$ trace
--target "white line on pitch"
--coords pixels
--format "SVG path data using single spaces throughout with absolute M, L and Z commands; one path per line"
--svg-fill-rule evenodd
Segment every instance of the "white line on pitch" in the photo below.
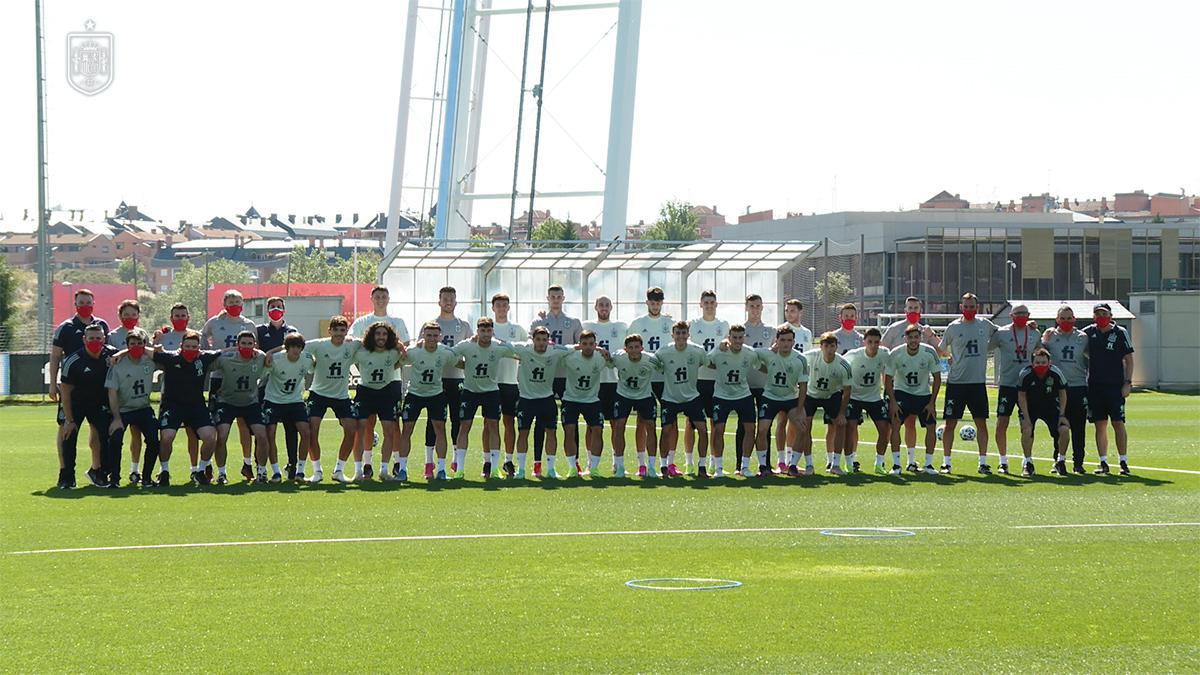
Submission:
M 1154 523 L 1104 523 L 1082 524 L 1057 524 L 1035 525 L 1022 525 L 1010 526 L 1010 529 L 1056 529 L 1079 528 L 1100 528 L 1123 527 L 1160 527 L 1183 526 L 1200 526 L 1200 522 L 1158 522 Z
M 1200 470 L 1193 470 L 1169 468 L 1141 466 L 1130 465 L 1131 469 L 1146 471 L 1152 471 L 1178 473 L 1194 475 L 1200 475 Z M 974 450 L 952 450 L 952 453 L 978 456 L 978 452 Z M 859 441 L 857 445 L 876 446 L 875 442 L 869 441 Z M 1052 458 L 1038 457 L 1033 457 L 1035 461 L 1052 462 Z M 813 443 L 825 443 L 824 437 L 818 438 L 813 436 Z M 1084 465 L 1099 466 L 1099 462 L 1085 461 Z M 1017 458 L 1021 457 L 1019 448 L 1016 453 L 1010 454 L 1010 457 Z M 944 456 L 939 446 L 936 451 L 935 456 Z M 724 436 L 736 436 L 735 432 L 726 431 Z M 998 457 L 997 453 L 991 451 L 988 455 Z M 923 447 L 917 449 L 923 451 Z
M 743 528 L 695 529 L 677 529 L 655 530 L 551 532 L 456 534 L 440 535 L 418 535 L 279 540 L 242 541 L 134 545 L 12 551 L 10 555 L 162 549 L 227 547 L 301 544 L 460 540 L 518 538 L 657 535 L 682 534 L 772 533 L 785 532 L 807 532 L 833 529 L 846 530 L 885 529 L 923 530 L 952 530 L 957 528 L 948 526 L 908 526 L 881 528 L 849 527 Z

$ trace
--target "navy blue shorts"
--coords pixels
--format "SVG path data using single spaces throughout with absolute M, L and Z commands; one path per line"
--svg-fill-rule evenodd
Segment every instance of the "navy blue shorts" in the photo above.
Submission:
M 382 389 L 373 389 L 369 387 L 360 385 L 356 391 L 353 408 L 356 418 L 362 420 L 375 416 L 381 421 L 397 421 L 398 400 L 392 388 L 388 386 Z
M 793 410 L 798 406 L 798 398 L 793 398 L 783 401 L 772 399 L 764 396 L 761 401 L 758 407 L 759 412 L 758 417 L 759 421 L 766 420 L 774 420 L 781 413 L 788 413 Z
M 447 414 L 447 406 L 445 394 L 438 394 L 434 396 L 423 396 L 409 393 L 406 397 L 401 408 L 400 417 L 405 423 L 416 422 L 420 414 L 424 410 L 429 421 L 445 422 Z
M 306 405 L 302 402 L 288 403 L 276 403 L 269 401 L 264 401 L 262 411 L 264 423 L 269 426 L 275 425 L 281 422 L 308 423 L 308 413 Z
M 461 398 L 459 406 L 459 417 L 463 420 L 470 420 L 474 418 L 476 411 L 481 409 L 484 420 L 499 420 L 501 413 L 501 397 L 499 391 L 481 392 L 473 392 L 464 388 L 461 393 Z
M 962 419 L 965 413 L 969 412 L 972 419 L 987 419 L 989 415 L 989 404 L 986 383 L 949 383 L 946 385 L 943 412 L 943 420 L 955 420 Z
M 1028 417 L 1035 428 L 1038 421 L 1043 421 L 1050 432 L 1052 438 L 1057 441 L 1059 434 L 1060 417 L 1056 406 L 1045 406 L 1031 411 Z M 1022 421 L 1028 418 L 1024 410 L 1018 410 L 1019 417 Z
M 753 396 L 748 396 L 734 400 L 725 399 L 714 396 L 712 420 L 714 425 L 724 425 L 732 413 L 736 413 L 741 424 L 754 423 L 757 418 Z
M 640 399 L 631 399 L 618 394 L 613 409 L 613 419 L 625 419 L 635 412 L 639 421 L 654 421 L 657 415 L 657 406 L 653 395 Z
M 218 402 L 213 417 L 219 425 L 232 425 L 237 418 L 241 418 L 249 425 L 264 425 L 263 419 L 262 408 L 260 404 L 241 406 Z
M 838 391 L 826 399 L 815 398 L 811 396 L 806 397 L 805 402 L 805 413 L 806 417 L 810 418 L 814 417 L 818 409 L 823 409 L 823 422 L 827 425 L 833 423 L 841 411 L 841 405 L 843 392 Z
M 1115 422 L 1125 422 L 1125 400 L 1121 395 L 1121 385 L 1094 385 L 1088 384 L 1087 399 L 1088 421 L 1094 423 L 1098 421 L 1110 419 Z
M 582 416 L 586 426 L 590 428 L 602 426 L 604 419 L 601 407 L 599 402 L 583 403 L 568 401 L 564 400 L 562 404 L 562 426 L 577 426 L 579 417 Z
M 617 397 L 617 383 L 613 382 L 602 382 L 599 386 L 599 398 L 603 415 L 607 420 L 617 419 L 615 406 Z
M 506 417 L 514 417 L 517 413 L 517 404 L 519 397 L 519 392 L 518 385 L 514 384 L 499 383 L 499 387 L 501 410 L 501 414 Z
M 663 428 L 676 426 L 678 415 L 682 414 L 695 426 L 704 427 L 706 423 L 706 414 L 702 404 L 698 398 L 684 403 L 662 402 L 660 421 Z
M 862 401 L 851 398 L 847 406 L 847 422 L 854 424 L 860 424 L 864 421 L 864 417 L 869 417 L 873 422 L 889 421 L 889 404 L 885 397 L 877 401 Z
M 137 427 L 143 435 L 157 435 L 159 427 L 159 423 L 151 406 L 139 409 L 120 413 L 126 428 L 133 427 Z
M 1010 417 L 1018 406 L 1018 389 L 1015 387 L 1001 385 L 999 388 L 996 409 L 996 417 Z
M 195 431 L 205 427 L 210 427 L 214 426 L 211 412 L 205 407 L 200 405 L 182 407 L 162 406 L 160 410 L 159 423 L 159 428 L 177 430 L 184 425 Z
M 536 421 L 536 427 L 540 430 L 557 427 L 558 413 L 554 395 L 535 399 L 519 398 L 517 405 L 517 415 L 518 429 L 523 431 L 534 427 Z
M 696 388 L 699 395 L 699 401 L 705 416 L 712 417 L 712 410 L 715 382 L 714 380 L 697 380 L 696 384 Z
M 349 398 L 343 399 L 335 399 L 310 392 L 307 402 L 308 418 L 323 418 L 328 410 L 333 410 L 337 419 L 355 418 L 353 404 Z
M 936 425 L 936 416 L 926 413 L 925 409 L 930 403 L 931 395 L 916 395 L 895 389 L 898 416 L 898 420 L 901 424 L 910 416 L 916 416 L 920 425 L 924 427 Z

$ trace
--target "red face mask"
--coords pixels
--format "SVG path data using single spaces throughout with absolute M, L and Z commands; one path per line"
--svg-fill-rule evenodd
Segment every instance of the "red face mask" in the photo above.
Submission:
M 1106 328 L 1110 325 L 1112 320 L 1111 316 L 1095 316 L 1095 322 L 1098 327 L 1102 329 Z
M 1047 375 L 1050 369 L 1050 365 L 1047 364 L 1043 365 L 1034 365 L 1032 368 L 1037 377 L 1044 379 Z
M 137 326 L 138 322 L 138 318 L 122 318 L 121 320 L 123 327 L 127 330 L 131 330 Z
M 225 308 L 228 315 L 236 318 L 240 316 L 243 309 L 243 305 L 233 305 Z
M 129 356 L 135 359 L 140 359 L 144 355 L 146 348 L 142 343 L 138 345 L 130 346 L 128 349 Z
M 252 347 L 239 347 L 238 350 L 239 355 L 244 359 L 249 359 L 254 355 L 255 349 Z
M 969 321 L 974 319 L 977 314 L 977 310 L 971 310 L 963 309 L 962 314 L 963 318 Z
M 99 355 L 102 350 L 104 345 L 104 341 L 93 341 L 95 340 L 85 342 L 85 348 L 91 355 L 95 356 Z
M 285 313 L 283 309 L 277 308 L 273 308 L 268 311 L 268 317 L 273 321 L 278 321 L 282 319 Z
M 93 315 L 94 311 L 94 305 L 80 305 L 76 307 L 77 314 L 81 317 L 85 319 L 89 318 Z
M 918 324 L 921 318 L 921 312 L 907 312 L 905 315 L 906 321 L 910 324 Z
M 184 348 L 180 350 L 180 354 L 185 361 L 191 363 L 199 356 L 200 352 L 199 348 Z
M 843 329 L 849 331 L 854 329 L 856 325 L 856 320 L 852 319 L 841 319 L 841 325 Z
M 1059 328 L 1062 332 L 1067 333 L 1074 331 L 1075 324 L 1074 320 L 1058 320 L 1057 324 Z
M 1018 315 L 1012 315 L 1012 321 L 1013 325 L 1018 328 L 1024 328 L 1028 324 L 1029 318 L 1028 316 Z
M 172 328 L 176 331 L 182 331 L 186 330 L 188 323 L 188 319 L 171 319 Z

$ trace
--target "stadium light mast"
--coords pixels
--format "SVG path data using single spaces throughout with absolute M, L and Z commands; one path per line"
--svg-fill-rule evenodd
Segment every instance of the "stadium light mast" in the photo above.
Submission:
M 37 126 L 38 228 L 37 232 L 38 250 L 37 272 L 38 282 L 38 316 L 41 334 L 40 338 L 43 348 L 48 348 L 48 340 L 53 319 L 52 306 L 51 280 L 49 274 L 48 217 L 46 187 L 47 183 L 45 145 L 45 110 L 44 105 L 45 89 L 44 66 L 43 60 L 44 42 L 42 27 L 42 0 L 35 0 L 35 39 L 36 61 Z

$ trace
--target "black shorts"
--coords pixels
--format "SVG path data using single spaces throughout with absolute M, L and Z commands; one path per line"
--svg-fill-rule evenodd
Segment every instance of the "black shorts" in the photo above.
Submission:
M 638 421 L 655 421 L 657 414 L 657 405 L 653 395 L 640 399 L 631 399 L 618 394 L 613 409 L 613 419 L 621 419 L 629 417 L 632 413 L 636 412 Z
M 656 401 L 661 401 L 663 396 L 665 383 L 662 381 L 651 382 L 651 389 L 654 397 Z
M 218 399 L 218 395 L 221 389 L 223 379 L 219 378 L 210 378 L 207 403 L 210 410 L 215 410 L 219 402 Z
M 868 417 L 874 422 L 889 421 L 889 403 L 885 397 L 877 401 L 864 401 L 851 398 L 847 406 L 847 422 L 858 425 L 864 421 L 864 417 Z
M 972 419 L 987 419 L 989 415 L 989 405 L 986 384 L 982 383 L 950 383 L 946 385 L 943 413 L 943 420 L 955 420 L 962 419 L 965 413 L 969 412 Z
M 349 398 L 343 399 L 335 399 L 310 392 L 307 402 L 308 418 L 323 418 L 328 410 L 332 409 L 337 419 L 355 418 L 353 404 Z
M 276 403 L 268 401 L 264 401 L 262 410 L 264 423 L 269 426 L 275 425 L 281 422 L 303 423 L 308 424 L 308 413 L 306 405 L 302 402 L 288 403 Z
M 218 402 L 216 409 L 212 415 L 218 425 L 231 425 L 237 418 L 241 418 L 249 425 L 260 425 L 264 424 L 261 404 L 256 404 L 241 406 Z
M 695 426 L 704 427 L 706 423 L 706 414 L 700 399 L 694 399 L 683 403 L 676 403 L 663 401 L 661 407 L 660 424 L 664 428 L 676 426 L 678 415 L 682 414 Z
M 375 416 L 381 421 L 397 421 L 397 410 L 399 402 L 390 387 L 385 387 L 377 390 L 360 384 L 356 391 L 353 407 L 355 418 L 362 420 Z
M 139 409 L 120 413 L 126 428 L 133 427 L 137 427 L 143 435 L 156 435 L 159 428 L 159 423 L 151 406 Z
M 832 423 L 840 413 L 843 393 L 839 391 L 827 398 L 823 399 L 815 398 L 811 396 L 806 397 L 805 402 L 805 413 L 806 417 L 810 418 L 814 417 L 818 409 L 823 409 L 823 422 L 827 425 Z
M 555 377 L 552 382 L 552 389 L 554 397 L 561 402 L 565 393 L 566 381 L 565 377 Z
M 214 427 L 212 413 L 202 405 L 198 404 L 192 406 L 177 407 L 173 406 L 162 406 L 160 410 L 159 423 L 159 429 L 172 429 L 177 430 L 185 425 L 195 431 L 205 427 Z
M 480 409 L 485 420 L 499 420 L 501 413 L 501 397 L 499 391 L 481 392 L 473 392 L 464 388 L 461 393 L 461 400 L 459 406 L 459 416 L 461 420 L 472 420 L 476 413 Z
M 741 424 L 754 423 L 757 418 L 753 396 L 747 396 L 733 400 L 726 399 L 714 396 L 712 420 L 714 425 L 724 425 L 732 413 L 736 413 Z
M 1088 384 L 1087 399 L 1088 421 L 1093 423 L 1110 419 L 1115 422 L 1125 422 L 1125 400 L 1121 395 L 1121 385 L 1096 385 Z
M 602 426 L 604 419 L 599 402 L 583 403 L 568 401 L 563 401 L 562 408 L 562 426 L 577 426 L 579 416 L 583 417 L 585 424 L 588 428 Z
M 1018 406 L 1018 391 L 1017 387 L 1007 386 L 1001 385 L 999 388 L 996 409 L 996 417 L 1010 417 Z
M 715 384 L 715 380 L 697 380 L 696 384 L 696 388 L 699 395 L 699 402 L 706 416 L 711 417 Z
M 913 416 L 917 417 L 919 424 L 924 427 L 936 425 L 936 419 L 935 415 L 928 414 L 924 411 L 931 401 L 931 394 L 917 395 L 895 389 L 895 393 L 899 423 L 903 423 L 908 417 Z
M 607 420 L 617 419 L 615 406 L 617 397 L 616 391 L 617 387 L 617 383 L 613 382 L 602 382 L 599 386 L 599 391 L 598 396 L 600 401 L 602 412 Z
M 517 403 L 517 413 L 518 429 L 523 431 L 534 427 L 536 421 L 538 430 L 557 427 L 558 411 L 554 396 L 534 399 L 520 398 Z
M 1049 430 L 1052 438 L 1057 441 L 1059 435 L 1058 431 L 1060 417 L 1056 406 L 1044 406 L 1037 409 L 1031 410 L 1028 418 L 1035 428 L 1038 421 L 1043 421 Z M 1027 417 L 1024 410 L 1018 410 L 1020 420 L 1025 420 Z
M 792 398 L 784 401 L 769 398 L 764 396 L 758 406 L 758 418 L 760 421 L 767 420 L 773 420 L 781 413 L 789 413 L 798 406 L 798 398 Z
M 519 392 L 518 385 L 512 384 L 500 383 L 499 386 L 501 410 L 501 414 L 506 417 L 514 417 L 517 413 L 517 405 L 519 397 Z
M 410 393 L 406 396 L 401 408 L 400 419 L 406 423 L 416 421 L 423 409 L 426 413 L 429 421 L 445 422 L 447 414 L 447 406 L 445 394 L 440 394 L 432 396 L 423 396 Z

